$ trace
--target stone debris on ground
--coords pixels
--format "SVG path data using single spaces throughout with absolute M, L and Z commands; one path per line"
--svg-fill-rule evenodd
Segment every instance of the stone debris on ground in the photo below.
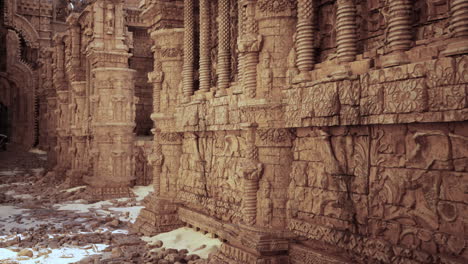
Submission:
M 88 196 L 86 188 L 78 187 L 65 189 L 66 187 L 58 176 L 52 178 L 46 175 L 44 154 L 40 152 L 26 152 L 18 150 L 10 150 L 6 152 L 0 152 L 0 219 L 0 264 L 13 263 L 79 263 L 83 264 L 108 263 L 206 263 L 196 254 L 192 254 L 186 249 L 165 248 L 162 240 L 155 243 L 149 243 L 141 239 L 142 234 L 131 232 L 130 227 L 139 211 L 143 197 L 137 197 L 116 199 L 94 203 L 86 199 Z

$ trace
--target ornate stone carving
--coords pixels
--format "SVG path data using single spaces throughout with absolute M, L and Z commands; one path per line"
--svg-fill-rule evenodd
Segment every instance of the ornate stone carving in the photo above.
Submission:
M 193 0 L 184 0 L 184 53 L 183 76 L 183 86 L 184 102 L 188 102 L 194 90 L 193 86 L 194 72 L 194 11 Z

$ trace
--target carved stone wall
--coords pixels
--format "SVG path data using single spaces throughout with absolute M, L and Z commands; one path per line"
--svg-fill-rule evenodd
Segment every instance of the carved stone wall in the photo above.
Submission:
M 412 263 L 463 263 L 467 261 L 466 201 L 468 125 L 466 0 L 395 1 L 329 0 L 314 1 L 298 0 L 142 1 L 140 8 L 120 0 L 98 0 L 76 15 L 68 16 L 68 32 L 56 36 L 52 62 L 48 62 L 46 49 L 42 50 L 42 66 L 41 77 L 48 103 L 38 109 L 57 109 L 50 123 L 57 133 L 45 138 L 52 143 L 57 140 L 57 168 L 80 170 L 97 198 L 127 195 L 131 184 L 153 184 L 154 192 L 148 199 L 133 228 L 146 234 L 166 232 L 185 224 L 216 235 L 225 241 L 221 249 L 210 257 L 211 263 Z M 38 38 L 27 19 L 11 16 L 7 20 L 18 27 L 28 44 Z M 135 133 L 149 135 L 150 128 L 155 138 L 135 141 Z M 21 4 L 26 17 L 33 12 Z
M 184 134 L 182 155 L 180 158 L 180 168 L 178 174 L 177 189 L 179 190 L 177 196 L 179 200 L 186 203 L 189 208 L 196 209 L 201 211 L 215 218 L 228 222 L 238 223 L 241 218 L 240 206 L 242 201 L 241 190 L 242 176 L 238 171 L 245 148 L 245 140 L 239 133 L 233 132 L 220 132 L 202 134 L 192 133 Z
M 455 198 L 443 195 L 443 179 L 449 179 L 462 187 L 466 160 L 466 112 L 466 53 L 459 43 L 465 36 L 457 21 L 463 17 L 458 0 L 451 13 L 448 1 L 368 1 L 350 0 L 328 1 L 259 1 L 237 1 L 237 53 L 230 52 L 238 68 L 227 69 L 224 62 L 212 54 L 207 57 L 206 46 L 218 47 L 218 55 L 225 51 L 226 37 L 223 33 L 234 19 L 226 19 L 225 0 L 209 7 L 205 1 L 185 1 L 184 62 L 183 84 L 180 88 L 180 100 L 173 101 L 162 92 L 157 96 L 161 110 L 152 116 L 155 123 L 155 145 L 153 151 L 160 173 L 155 173 L 160 199 L 166 199 L 165 203 L 179 208 L 178 219 L 190 225 L 215 234 L 228 241 L 210 260 L 214 263 L 274 263 L 287 255 L 292 263 L 453 263 L 462 263 L 467 257 L 462 195 L 454 191 Z M 226 82 L 211 82 L 211 88 L 194 91 L 198 81 L 209 77 L 195 71 L 198 46 L 201 66 L 206 67 L 206 61 L 217 62 L 216 72 L 225 75 L 226 69 L 239 72 L 226 89 Z M 161 142 L 161 134 L 179 134 L 181 144 L 170 148 Z M 198 16 L 202 19 L 208 11 L 219 19 L 217 23 L 208 25 L 203 20 L 197 30 Z M 159 80 L 162 60 L 155 57 L 154 80 Z M 148 210 L 141 218 L 165 214 L 149 205 Z M 151 228 L 149 219 L 141 230 L 158 232 L 157 221 L 151 222 L 157 227 Z M 180 74 L 164 71 L 164 78 Z M 172 219 L 175 211 L 167 210 L 166 215 Z M 289 250 L 281 251 L 284 244 L 290 243 Z M 446 30 L 450 23 L 454 31 Z M 207 43 L 207 31 L 212 35 Z
M 464 247 L 466 241 L 464 227 L 465 218 L 462 192 L 456 191 L 464 185 L 466 155 L 465 151 L 468 140 L 466 136 L 467 123 L 439 124 L 382 125 L 361 127 L 300 129 L 295 143 L 288 204 L 289 229 L 314 241 L 321 241 L 340 247 L 363 263 L 379 260 L 385 263 L 401 263 L 412 261 L 419 263 L 448 263 L 447 255 L 462 259 L 466 257 Z M 462 184 L 455 188 L 454 183 Z

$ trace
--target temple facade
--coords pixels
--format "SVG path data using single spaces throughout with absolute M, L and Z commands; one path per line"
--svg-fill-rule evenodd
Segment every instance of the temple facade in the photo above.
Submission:
M 213 234 L 224 242 L 220 250 L 209 258 L 210 263 L 272 263 L 467 263 L 468 257 L 468 0 L 85 0 L 61 1 L 5 0 L 1 34 L 0 100 L 8 110 L 10 140 L 26 148 L 36 146 L 49 151 L 49 177 L 61 178 L 71 187 L 86 184 L 95 200 L 130 196 L 129 188 L 135 185 L 153 185 L 154 189 L 134 225 L 135 230 L 146 235 L 152 235 L 187 226 Z

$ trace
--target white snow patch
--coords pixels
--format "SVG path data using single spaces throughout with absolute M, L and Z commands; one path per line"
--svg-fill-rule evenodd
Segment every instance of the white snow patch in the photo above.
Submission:
M 61 190 L 61 192 L 65 192 L 69 193 L 70 192 L 74 192 L 78 190 L 86 188 L 86 186 L 76 186 L 78 187 L 68 188 L 70 189 Z
M 45 169 L 43 168 L 34 168 L 36 169 L 31 169 L 35 175 L 36 176 L 40 175 Z
M 12 251 L 8 249 L 0 249 L 0 260 L 15 261 L 15 263 L 28 264 L 64 264 L 73 263 L 79 261 L 85 257 L 97 254 L 109 246 L 102 244 L 95 244 L 93 245 L 89 245 L 81 248 L 75 247 L 65 247 L 54 249 L 49 252 L 45 249 L 38 252 L 33 250 L 34 255 L 32 258 L 24 257 L 18 257 L 16 252 Z M 39 253 L 45 253 L 45 255 L 39 256 Z
M 132 190 L 137 197 L 136 198 L 137 201 L 141 201 L 142 200 L 150 193 L 154 190 L 153 186 L 151 185 L 149 186 L 136 186 L 132 188 Z
M 218 250 L 222 243 L 219 239 L 209 237 L 209 234 L 203 234 L 190 228 L 184 227 L 166 233 L 162 233 L 152 237 L 142 237 L 142 239 L 150 244 L 153 244 L 160 239 L 163 243 L 163 247 L 167 248 L 182 249 L 187 249 L 189 252 L 189 254 L 196 254 L 202 258 L 208 258 L 209 254 Z
M 17 254 L 17 253 L 8 249 L 4 248 L 0 248 L 0 260 L 4 260 L 9 259 L 16 258 Z
M 5 205 L 0 205 L 0 220 L 4 219 L 2 218 L 7 218 L 7 220 L 10 216 L 12 217 L 18 215 L 22 215 L 25 211 L 29 211 L 26 209 L 21 209 L 17 207 Z
M 134 223 L 136 220 L 142 208 L 143 210 L 144 206 L 134 206 L 132 207 L 113 207 L 109 208 L 109 210 L 114 211 L 125 212 L 129 212 L 129 217 L 127 218 L 122 216 L 120 217 L 119 218 L 120 221 L 128 221 L 132 223 Z
M 75 203 L 71 203 L 57 204 L 54 205 L 55 209 L 60 210 L 67 210 L 80 212 L 85 213 L 85 212 L 89 212 L 91 208 L 98 209 L 102 207 L 100 206 L 107 205 L 112 205 L 112 203 L 108 201 L 101 201 L 96 203 L 90 204 L 86 204 L 80 203 L 79 204 L 80 200 L 76 200 Z
M 16 168 L 13 170 L 0 171 L 0 176 L 13 176 L 18 174 L 24 172 L 23 170 L 18 170 L 20 169 Z
M 31 153 L 42 155 L 46 155 L 47 153 L 48 152 L 35 148 L 33 148 L 28 151 Z

